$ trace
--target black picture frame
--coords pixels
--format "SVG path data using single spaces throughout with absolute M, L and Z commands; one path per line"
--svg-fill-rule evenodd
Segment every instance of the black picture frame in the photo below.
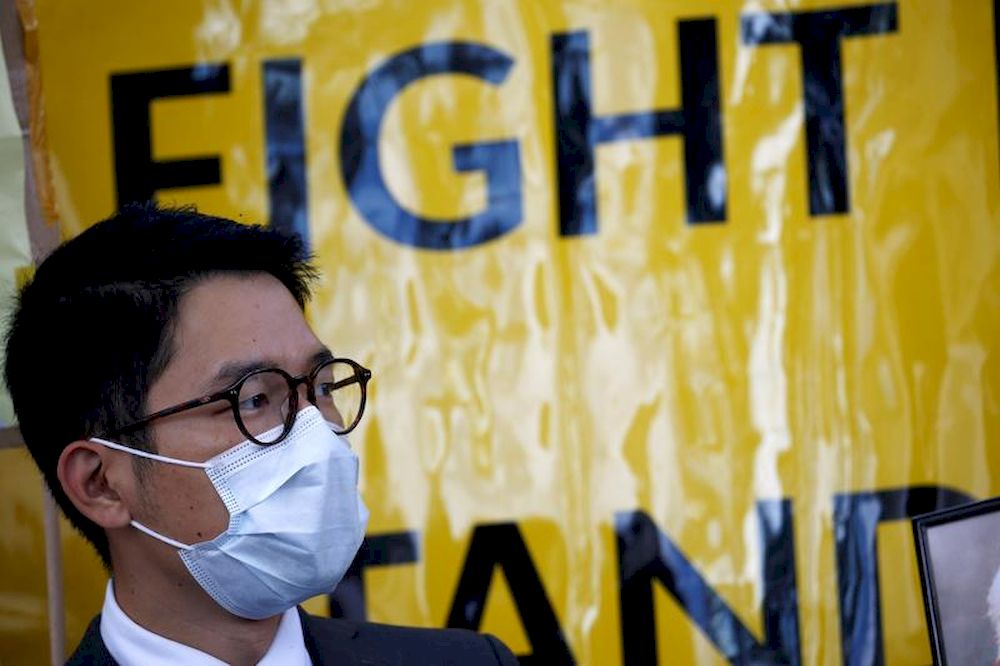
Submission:
M 948 640 L 946 624 L 941 615 L 942 602 L 939 593 L 942 585 L 949 585 L 947 562 L 935 561 L 932 552 L 935 531 L 946 526 L 953 526 L 960 522 L 971 521 L 963 530 L 975 535 L 976 526 L 970 523 L 978 521 L 984 538 L 988 543 L 990 533 L 994 544 L 1000 544 L 1000 496 L 984 500 L 921 515 L 912 519 L 913 534 L 932 655 L 935 665 L 945 666 L 968 666 L 955 660 L 949 665 L 948 656 Z M 987 566 L 983 568 L 982 603 L 986 603 L 986 595 L 1000 564 L 1000 547 L 998 547 L 997 561 L 990 566 L 990 555 L 985 555 Z M 970 621 L 981 620 L 985 614 L 972 616 L 979 612 L 975 603 L 965 605 Z M 996 650 L 994 633 L 990 631 L 988 637 Z M 963 569 L 962 573 L 967 579 L 970 574 L 969 569 Z M 950 649 L 968 648 L 964 645 Z

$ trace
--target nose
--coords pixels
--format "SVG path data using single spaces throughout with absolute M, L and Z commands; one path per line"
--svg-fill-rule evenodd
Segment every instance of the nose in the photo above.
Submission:
M 305 403 L 315 404 L 314 390 L 310 375 L 303 375 L 295 379 L 295 391 L 300 399 L 298 404 L 303 404 L 302 397 L 305 397 Z M 302 392 L 304 388 L 304 393 Z
M 293 426 L 299 412 L 309 406 L 315 406 L 315 401 L 309 375 L 290 378 L 290 385 L 291 389 L 285 402 L 282 409 L 284 417 L 288 419 L 290 413 L 294 411 L 295 417 L 287 421 L 289 429 Z

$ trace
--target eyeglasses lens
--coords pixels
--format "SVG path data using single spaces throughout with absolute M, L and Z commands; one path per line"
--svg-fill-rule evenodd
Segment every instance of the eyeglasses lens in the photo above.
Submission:
M 288 421 L 289 383 L 281 373 L 270 371 L 262 371 L 249 376 L 242 385 L 238 397 L 239 416 L 247 433 L 251 434 L 255 440 L 262 444 L 269 444 L 281 439 Z
M 338 433 L 342 433 L 354 426 L 360 414 L 363 390 L 359 374 L 352 365 L 339 361 L 333 361 L 319 368 L 314 376 L 314 389 L 316 405 L 326 419 Z

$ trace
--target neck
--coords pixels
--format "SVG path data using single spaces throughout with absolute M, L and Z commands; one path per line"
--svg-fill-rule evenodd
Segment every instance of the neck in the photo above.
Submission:
M 116 601 L 125 614 L 142 627 L 161 636 L 204 652 L 228 664 L 256 664 L 263 658 L 272 643 L 281 620 L 281 615 L 261 620 L 250 620 L 233 615 L 221 607 L 184 571 L 182 576 L 172 576 L 167 580 L 149 571 L 138 572 L 127 566 L 115 566 L 113 586 Z

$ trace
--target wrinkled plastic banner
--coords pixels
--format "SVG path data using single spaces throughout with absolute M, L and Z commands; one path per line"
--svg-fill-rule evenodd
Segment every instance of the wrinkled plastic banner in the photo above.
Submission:
M 361 458 L 363 492 L 372 512 L 369 535 L 349 576 L 332 597 L 310 601 L 310 609 L 393 623 L 474 628 L 497 634 L 519 654 L 542 664 L 927 664 L 930 658 L 908 517 L 1000 492 L 1000 309 L 997 90 L 994 8 L 990 0 L 897 0 L 889 2 L 633 0 L 414 2 L 351 0 L 284 2 L 38 2 L 20 4 L 35 75 L 37 144 L 44 202 L 69 237 L 125 202 L 153 197 L 304 234 L 324 273 L 309 316 L 328 345 L 374 369 L 371 413 L 351 439 Z M 13 578 L 15 555 L 42 567 L 39 508 L 23 499 L 0 512 L 0 528 L 20 549 L 0 548 L 0 644 L 45 628 L 12 621 L 44 602 L 44 587 Z M 74 644 L 99 606 L 105 577 L 87 547 L 65 529 L 68 640 Z M 0 660 L 27 664 L 44 658 L 20 642 Z M 3 467 L 4 496 L 15 472 Z

